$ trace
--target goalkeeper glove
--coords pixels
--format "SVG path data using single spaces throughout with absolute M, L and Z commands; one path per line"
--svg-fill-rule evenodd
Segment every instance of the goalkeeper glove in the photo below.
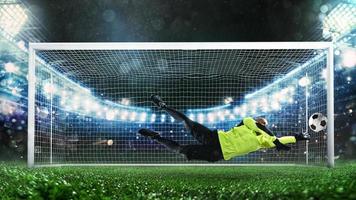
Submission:
M 276 140 L 272 142 L 275 144 L 277 151 L 282 151 L 280 150 L 288 151 L 292 148 L 283 144 L 277 139 Z

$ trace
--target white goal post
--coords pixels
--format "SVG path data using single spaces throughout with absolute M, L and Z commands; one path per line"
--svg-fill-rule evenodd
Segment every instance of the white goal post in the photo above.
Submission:
M 28 105 L 28 166 L 97 165 L 156 165 L 160 166 L 183 165 L 281 165 L 310 164 L 334 166 L 334 79 L 333 46 L 332 42 L 183 42 L 164 43 L 29 43 Z M 181 156 L 171 152 L 160 145 L 138 135 L 136 131 L 140 128 L 149 128 L 157 130 L 165 137 L 175 140 L 182 144 L 191 144 L 196 143 L 184 126 L 149 103 L 149 94 L 159 93 L 167 104 L 187 114 L 190 118 L 203 124 L 210 128 L 227 130 L 244 117 L 249 116 L 264 116 L 270 121 L 272 130 L 279 136 L 290 135 L 294 133 L 311 133 L 311 141 L 293 145 L 291 152 L 278 152 L 272 149 L 263 150 L 227 161 L 220 161 L 214 164 L 198 161 L 187 161 Z M 321 112 L 328 117 L 326 132 L 313 133 L 308 127 L 307 120 L 314 112 Z

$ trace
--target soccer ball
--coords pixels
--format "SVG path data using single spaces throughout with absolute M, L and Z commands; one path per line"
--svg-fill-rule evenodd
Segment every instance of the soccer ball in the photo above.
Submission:
M 111 146 L 113 144 L 113 140 L 109 139 L 111 140 L 107 140 L 107 145 Z
M 309 126 L 312 131 L 317 132 L 321 131 L 326 129 L 327 123 L 327 118 L 321 113 L 315 113 L 311 115 L 309 119 Z

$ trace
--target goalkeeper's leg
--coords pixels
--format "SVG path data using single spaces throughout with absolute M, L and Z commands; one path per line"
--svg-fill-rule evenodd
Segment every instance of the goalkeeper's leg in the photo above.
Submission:
M 183 154 L 189 160 L 201 160 L 205 161 L 212 162 L 218 161 L 223 159 L 222 151 L 221 150 L 220 145 L 180 145 L 176 142 L 172 140 L 164 138 L 159 135 L 159 133 L 152 131 L 148 129 L 142 129 L 138 131 L 140 134 L 150 138 L 165 146 L 173 152 Z
M 211 144 L 215 145 L 217 141 L 216 142 L 217 137 L 214 136 L 218 134 L 203 125 L 193 121 L 187 117 L 187 116 L 180 112 L 174 109 L 167 106 L 158 95 L 152 95 L 151 98 L 152 102 L 158 107 L 162 109 L 172 116 L 176 121 L 183 122 L 186 128 L 191 132 L 193 137 L 201 143 L 204 144 Z

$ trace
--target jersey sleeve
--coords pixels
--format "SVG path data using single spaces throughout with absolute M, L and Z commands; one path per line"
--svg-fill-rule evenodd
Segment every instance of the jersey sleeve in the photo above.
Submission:
M 254 131 L 255 132 L 259 134 L 264 134 L 270 136 L 275 137 L 273 133 L 268 129 L 266 128 L 260 129 L 256 122 L 253 118 L 249 117 L 245 118 L 243 120 L 244 125 L 248 127 L 249 129 Z M 267 132 L 264 130 L 267 129 Z M 262 124 L 261 126 L 263 126 Z
M 246 126 L 251 130 L 252 130 L 256 132 L 260 132 L 262 130 L 260 129 L 256 126 L 256 122 L 253 118 L 249 117 L 247 117 L 243 119 L 243 124 Z

